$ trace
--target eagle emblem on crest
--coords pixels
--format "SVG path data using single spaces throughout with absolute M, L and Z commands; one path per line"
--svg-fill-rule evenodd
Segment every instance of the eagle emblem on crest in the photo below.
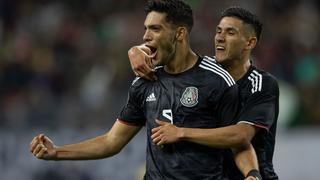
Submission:
M 195 87 L 187 87 L 184 91 L 181 98 L 180 97 L 180 101 L 184 106 L 188 107 L 192 107 L 195 106 L 198 102 L 198 89 Z

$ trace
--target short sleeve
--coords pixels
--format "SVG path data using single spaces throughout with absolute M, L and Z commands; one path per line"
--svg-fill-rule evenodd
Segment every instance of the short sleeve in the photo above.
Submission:
M 261 91 L 258 91 L 252 94 L 249 98 L 245 103 L 243 108 L 240 114 L 239 115 L 238 123 L 248 123 L 253 125 L 259 128 L 266 129 L 264 130 L 270 131 L 269 130 L 276 119 L 278 113 L 279 93 L 279 88 L 277 83 L 276 80 L 269 77 L 263 84 L 262 87 L 263 87 Z
M 139 82 L 135 80 L 131 86 L 129 90 L 128 95 L 127 102 L 122 109 L 118 118 L 119 121 L 123 123 L 128 125 L 141 126 L 145 125 L 146 120 L 144 115 L 143 108 L 143 94 L 142 90 L 144 89 L 143 86 L 143 81 L 141 82 L 142 81 Z

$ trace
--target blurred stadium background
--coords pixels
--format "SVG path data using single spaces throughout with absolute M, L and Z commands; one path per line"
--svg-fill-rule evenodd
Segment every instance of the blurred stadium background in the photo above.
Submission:
M 127 89 L 134 76 L 130 69 L 126 51 L 132 46 L 142 42 L 145 0 L 92 0 L 0 0 L 0 180 L 47 180 L 68 179 L 72 180 L 137 179 L 139 169 L 143 166 L 145 154 L 145 131 L 140 132 L 129 145 L 117 156 L 100 161 L 56 162 L 39 161 L 29 153 L 29 144 L 33 136 L 43 132 L 50 136 L 58 145 L 78 141 L 104 133 L 110 128 L 126 99 Z M 191 36 L 192 48 L 201 54 L 213 55 L 213 36 L 220 11 L 231 5 L 239 5 L 249 9 L 259 15 L 264 24 L 263 37 L 252 58 L 255 64 L 261 68 L 274 74 L 279 80 L 281 91 L 281 101 L 278 134 L 274 160 L 275 167 L 281 180 L 319 180 L 320 144 L 320 70 L 320 10 L 320 1 L 314 0 L 248 0 L 244 1 L 228 0 L 224 1 L 202 0 L 188 0 L 194 9 L 195 25 Z

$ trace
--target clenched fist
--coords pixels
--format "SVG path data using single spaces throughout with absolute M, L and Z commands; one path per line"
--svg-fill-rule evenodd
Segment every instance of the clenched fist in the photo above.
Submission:
M 43 134 L 41 134 L 39 135 L 34 137 L 30 144 L 30 149 L 31 153 L 39 159 L 50 160 L 55 160 L 56 158 L 56 149 L 54 143 L 48 137 Z

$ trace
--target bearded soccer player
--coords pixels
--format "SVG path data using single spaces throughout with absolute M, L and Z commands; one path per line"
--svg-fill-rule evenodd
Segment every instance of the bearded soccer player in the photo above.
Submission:
M 261 35 L 262 25 L 257 16 L 242 8 L 238 7 L 232 7 L 227 9 L 222 13 L 220 21 L 216 29 L 215 40 L 215 58 L 207 58 L 219 63 L 229 72 L 236 81 L 239 86 L 242 109 L 237 119 L 237 124 L 231 126 L 213 129 L 183 128 L 167 123 L 159 122 L 159 127 L 152 129 L 152 138 L 153 142 L 159 145 L 188 141 L 216 148 L 228 148 L 250 143 L 254 146 L 258 159 L 260 172 L 263 180 L 277 180 L 278 177 L 274 170 L 272 161 L 274 151 L 279 102 L 279 89 L 277 81 L 272 75 L 253 66 L 250 57 L 251 52 L 256 45 Z M 156 78 L 150 62 L 154 57 L 145 45 L 134 47 L 130 49 L 129 58 L 135 74 L 153 80 Z M 224 166 L 225 172 L 230 179 L 243 179 L 243 177 L 236 168 L 234 164 L 232 155 L 228 150 L 225 155 Z M 257 170 L 252 170 L 249 174 L 254 176 L 260 178 Z

